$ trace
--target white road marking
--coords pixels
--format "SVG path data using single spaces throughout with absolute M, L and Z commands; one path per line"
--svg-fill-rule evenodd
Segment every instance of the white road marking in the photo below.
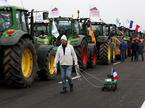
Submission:
M 145 108 L 145 100 L 143 104 L 142 104 L 141 108 Z
M 113 63 L 113 65 L 117 65 L 121 63 L 122 62 L 115 62 L 117 63 Z
M 80 78 L 82 76 L 76 76 L 71 79 L 74 80 Z M 61 82 L 57 82 L 60 84 L 62 84 L 62 81 L 59 81 Z

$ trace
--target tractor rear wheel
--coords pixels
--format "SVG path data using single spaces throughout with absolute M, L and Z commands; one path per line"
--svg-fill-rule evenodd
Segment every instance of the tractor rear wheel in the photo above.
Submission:
M 6 83 L 10 86 L 21 87 L 26 87 L 31 86 L 35 78 L 37 66 L 36 63 L 36 53 L 33 45 L 31 41 L 31 40 L 23 38 L 15 45 L 10 47 L 9 47 L 4 50 L 4 58 L 3 63 L 4 67 L 3 72 L 5 79 Z
M 43 48 L 41 47 L 39 48 L 38 53 L 38 63 L 40 70 L 38 72 L 38 76 L 40 80 L 45 81 L 52 79 L 54 79 L 55 75 L 54 77 L 54 63 L 55 55 L 53 51 L 52 46 L 45 46 L 47 47 L 43 46 Z
M 87 63 L 88 59 L 87 61 L 88 57 L 88 54 L 87 56 L 88 50 L 88 45 L 86 40 L 84 39 L 83 39 L 80 45 L 76 47 L 74 47 L 78 60 L 78 63 L 81 69 L 86 69 L 87 67 Z
M 90 44 L 88 44 L 88 67 L 90 67 L 94 68 L 96 65 L 97 60 L 97 56 L 96 45 L 92 43 Z
M 111 64 L 112 55 L 111 46 L 110 42 L 108 41 L 109 42 L 104 42 L 101 44 L 100 45 L 99 55 L 101 64 Z

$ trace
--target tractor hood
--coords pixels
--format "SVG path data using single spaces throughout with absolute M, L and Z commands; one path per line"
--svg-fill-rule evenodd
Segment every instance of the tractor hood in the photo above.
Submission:
M 79 46 L 80 45 L 82 41 L 85 37 L 84 35 L 71 35 L 70 37 L 69 35 L 68 42 L 69 43 L 74 46 Z

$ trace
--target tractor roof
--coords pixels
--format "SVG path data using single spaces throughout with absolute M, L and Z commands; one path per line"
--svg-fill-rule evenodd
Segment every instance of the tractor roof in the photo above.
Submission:
M 55 22 L 56 20 L 61 21 L 66 21 L 73 20 L 73 18 L 71 17 L 60 17 L 62 16 L 54 18 Z M 53 20 L 53 18 L 50 18 L 50 20 Z
M 94 25 L 108 25 L 106 23 L 102 22 L 91 22 L 93 26 Z
M 39 22 L 35 22 L 34 25 L 48 25 L 50 23 Z
M 117 28 L 116 24 L 107 24 L 110 26 L 116 26 Z
M 7 9 L 11 8 L 21 10 L 27 11 L 28 10 L 17 6 L 0 6 L 0 9 Z

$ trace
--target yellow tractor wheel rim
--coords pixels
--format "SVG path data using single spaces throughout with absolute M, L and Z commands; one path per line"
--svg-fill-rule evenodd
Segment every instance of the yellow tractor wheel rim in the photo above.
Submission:
M 116 53 L 115 55 L 115 49 L 111 49 L 113 50 L 113 60 L 115 60 L 115 59 L 116 55 L 115 57 Z
M 55 59 L 54 55 L 51 54 L 50 57 L 49 63 L 49 67 L 48 71 L 50 75 L 51 74 L 52 75 L 53 74 L 55 69 L 54 66 L 54 59 Z
M 111 47 L 109 45 L 108 50 L 108 64 L 112 63 L 111 62 Z
M 33 59 L 31 51 L 27 48 L 25 49 L 24 50 L 24 51 L 22 55 L 21 66 L 23 75 L 25 78 L 29 78 L 31 76 L 32 72 L 33 63 Z

